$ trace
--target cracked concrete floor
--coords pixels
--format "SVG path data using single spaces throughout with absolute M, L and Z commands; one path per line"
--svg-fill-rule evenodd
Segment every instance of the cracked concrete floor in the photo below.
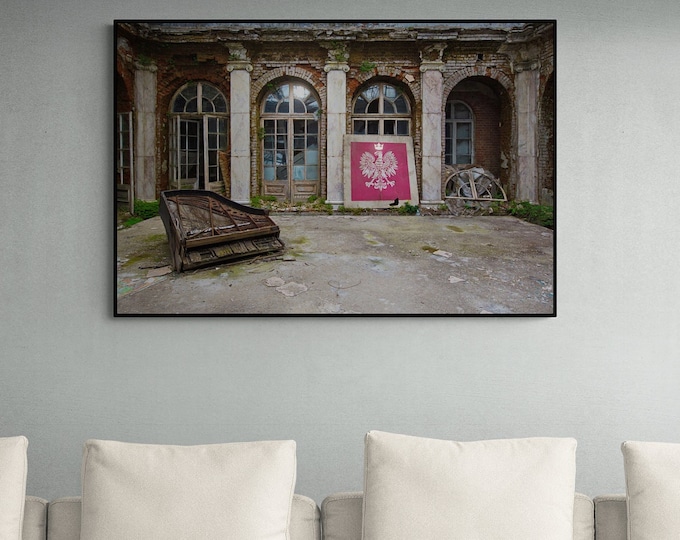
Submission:
M 165 229 L 158 217 L 117 232 L 117 315 L 145 314 L 197 314 L 408 315 L 492 315 L 496 314 L 551 315 L 554 311 L 554 249 L 553 231 L 509 216 L 457 217 L 452 216 L 350 215 L 286 214 L 270 215 L 279 228 L 286 250 L 275 258 L 264 257 L 177 274 L 164 269 L 170 262 Z

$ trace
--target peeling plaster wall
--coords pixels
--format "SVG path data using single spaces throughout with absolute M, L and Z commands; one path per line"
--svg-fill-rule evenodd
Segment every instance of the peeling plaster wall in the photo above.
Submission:
M 320 501 L 333 491 L 362 489 L 363 435 L 369 428 L 460 440 L 538 435 L 569 435 L 579 439 L 577 489 L 590 495 L 624 491 L 620 442 L 628 438 L 680 442 L 680 325 L 676 193 L 680 73 L 668 69 L 660 79 L 658 67 L 676 65 L 680 5 L 672 0 L 534 3 L 525 1 L 456 4 L 431 0 L 390 3 L 389 12 L 403 18 L 491 18 L 532 16 L 558 19 L 557 136 L 558 191 L 557 319 L 311 319 L 111 319 L 113 271 L 111 178 L 113 159 L 113 19 L 118 18 L 337 17 L 381 18 L 386 14 L 385 4 L 240 0 L 231 3 L 122 0 L 104 5 L 83 0 L 21 2 L 5 0 L 0 21 L 0 91 L 5 105 L 0 111 L 0 230 L 4 231 L 0 282 L 0 437 L 23 433 L 30 438 L 28 492 L 46 498 L 79 494 L 81 447 L 87 437 L 182 444 L 293 437 L 298 443 L 298 491 Z M 654 166 L 654 190 L 648 190 L 640 166 Z

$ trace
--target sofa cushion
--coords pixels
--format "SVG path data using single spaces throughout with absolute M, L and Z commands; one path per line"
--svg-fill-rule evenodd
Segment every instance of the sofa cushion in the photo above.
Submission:
M 0 438 L 0 538 L 4 540 L 21 540 L 22 536 L 26 490 L 27 468 L 27 450 L 28 442 L 26 438 L 22 436 Z
M 127 540 L 161 538 L 167 540 L 193 538 L 210 539 L 239 538 L 277 540 L 289 540 L 288 529 L 296 476 L 295 441 L 275 441 L 186 446 L 132 444 L 112 441 L 91 440 L 85 443 L 82 474 L 82 512 L 81 537 L 90 540 Z
M 630 441 L 622 443 L 626 484 L 628 525 L 628 540 L 663 540 L 680 538 L 680 444 Z
M 572 540 L 575 485 L 575 439 L 539 438 L 462 442 L 446 441 L 372 431 L 366 435 L 363 522 L 363 540 L 412 540 L 416 538 L 464 538 L 468 540 Z
M 324 540 L 362 540 L 362 516 L 363 492 L 341 492 L 330 495 L 324 499 L 321 508 L 321 514 L 324 534 L 323 535 Z M 573 540 L 595 540 L 595 521 L 593 500 L 584 494 L 575 493 L 574 500 L 574 527 Z M 623 537 L 607 537 L 607 540 L 626 540 L 625 531 Z

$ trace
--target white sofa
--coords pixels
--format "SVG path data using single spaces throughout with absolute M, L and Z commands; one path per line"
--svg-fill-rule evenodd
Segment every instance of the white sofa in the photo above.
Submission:
M 341 492 L 329 496 L 323 501 L 320 510 L 312 499 L 298 494 L 294 495 L 291 525 L 291 540 L 361 540 L 363 492 Z M 23 540 L 80 540 L 80 497 L 68 497 L 56 499 L 50 503 L 42 498 L 28 496 L 26 500 L 24 519 Z M 581 494 L 576 494 L 574 509 L 574 540 L 626 540 L 627 536 L 626 499 L 624 494 L 598 496 L 593 499 Z

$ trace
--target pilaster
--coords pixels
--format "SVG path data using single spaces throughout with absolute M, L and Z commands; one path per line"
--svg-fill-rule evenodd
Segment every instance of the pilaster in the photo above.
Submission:
M 523 63 L 514 65 L 515 75 L 515 103 L 517 122 L 516 140 L 517 144 L 517 177 L 516 200 L 537 203 L 539 198 L 538 163 L 538 99 L 540 78 L 539 71 L 534 63 Z
M 422 156 L 422 196 L 421 205 L 438 205 L 443 203 L 442 196 L 442 113 L 444 63 L 441 59 L 444 46 L 429 48 L 430 55 L 426 55 L 425 51 L 421 52 L 421 60 L 420 70 L 422 74 L 422 128 L 421 132 Z M 433 59 L 431 55 L 433 51 L 435 55 Z
M 133 196 L 137 199 L 148 201 L 156 200 L 156 165 L 155 161 L 156 135 L 156 119 L 157 67 L 153 64 L 143 64 L 136 61 L 134 74 L 135 114 L 135 192 Z
M 337 207 L 344 204 L 343 164 L 344 154 L 344 136 L 346 129 L 346 95 L 347 89 L 346 74 L 349 70 L 348 63 L 339 61 L 330 61 L 325 65 L 324 70 L 327 74 L 327 99 L 326 110 L 327 127 L 326 131 L 327 181 L 327 198 L 326 203 Z
M 230 166 L 231 198 L 240 204 L 250 204 L 251 190 L 250 111 L 250 77 L 253 67 L 248 58 L 246 49 L 239 43 L 229 44 L 230 60 L 226 67 L 230 75 L 230 126 L 231 162 Z

